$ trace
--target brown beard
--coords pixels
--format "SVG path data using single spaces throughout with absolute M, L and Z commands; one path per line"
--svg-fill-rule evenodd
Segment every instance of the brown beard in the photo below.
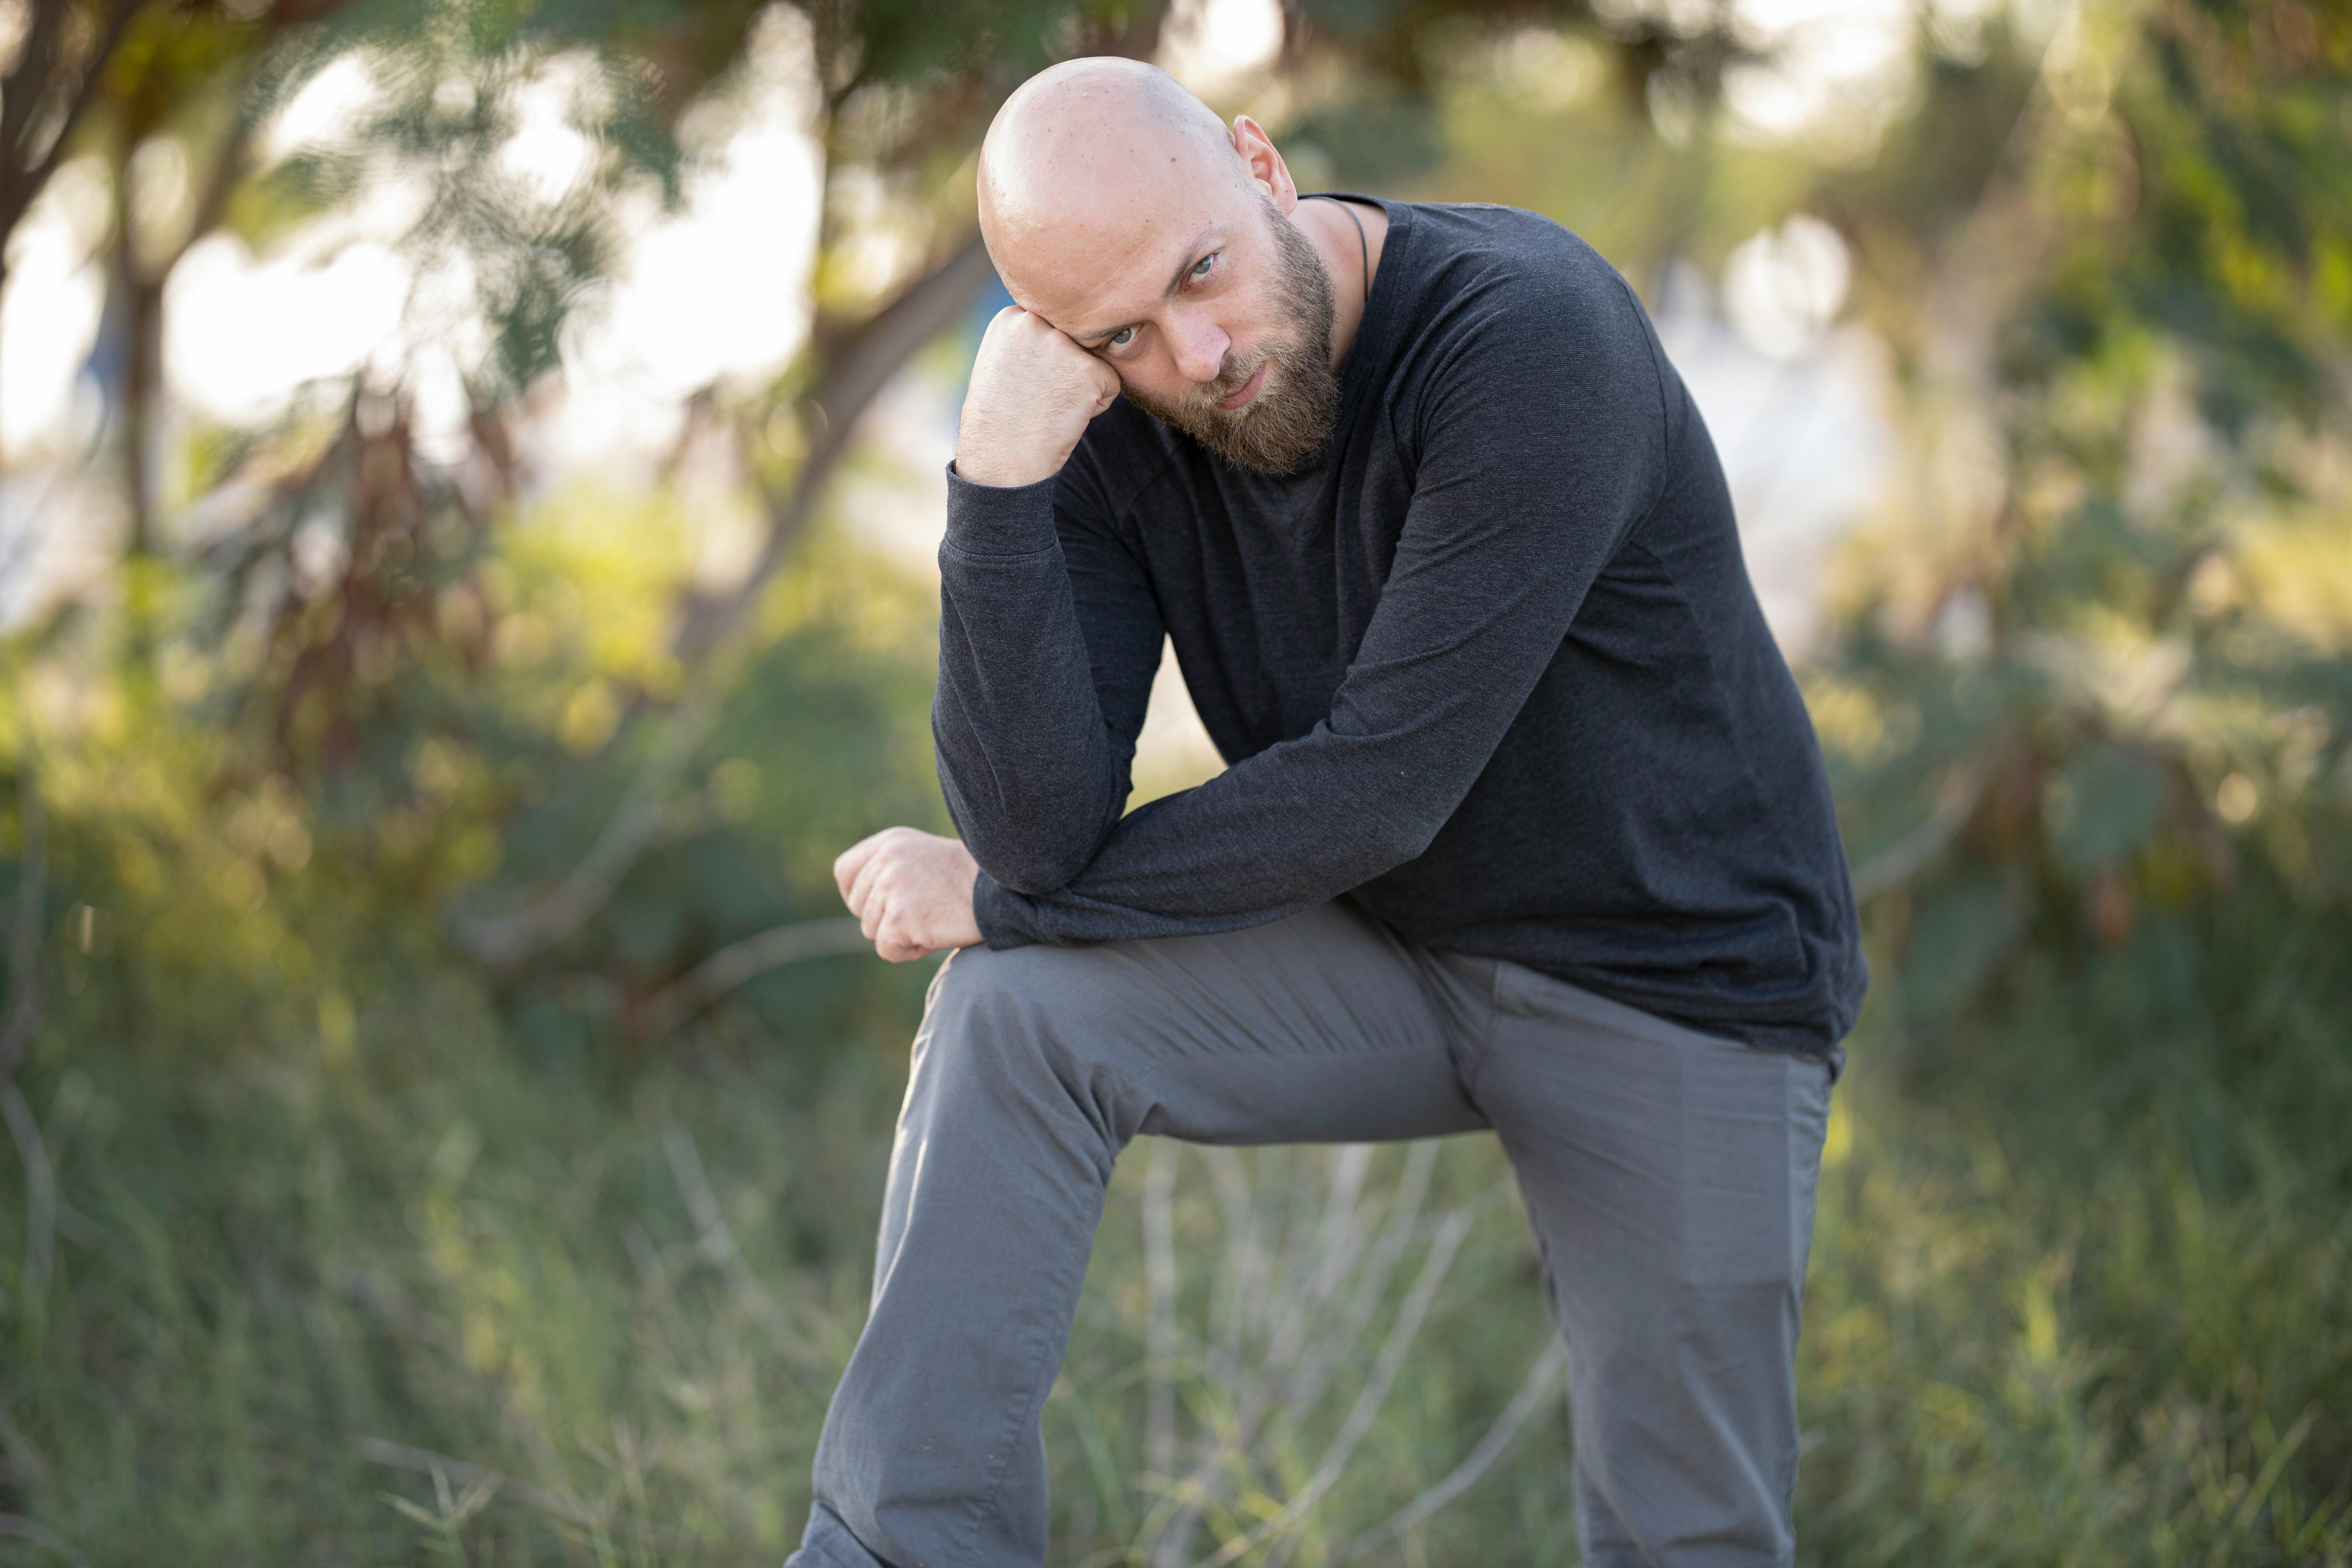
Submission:
M 1229 353 L 1216 378 L 1171 401 L 1127 389 L 1127 399 L 1235 465 L 1273 477 L 1294 473 L 1322 453 L 1335 421 L 1339 389 L 1329 354 L 1334 309 L 1328 276 L 1310 242 L 1269 199 L 1264 205 L 1276 246 L 1276 310 L 1282 327 L 1245 360 Z M 1267 366 L 1266 380 L 1250 403 L 1231 410 L 1217 405 L 1246 384 L 1262 363 Z

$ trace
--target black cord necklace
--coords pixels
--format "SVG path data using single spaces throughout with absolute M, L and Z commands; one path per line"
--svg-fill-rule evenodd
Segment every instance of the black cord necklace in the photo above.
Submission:
M 1354 213 L 1350 205 L 1338 197 L 1318 195 L 1308 198 L 1331 200 L 1339 205 L 1343 213 L 1349 218 L 1359 236 L 1365 305 L 1368 309 L 1370 284 L 1368 239 L 1360 217 Z

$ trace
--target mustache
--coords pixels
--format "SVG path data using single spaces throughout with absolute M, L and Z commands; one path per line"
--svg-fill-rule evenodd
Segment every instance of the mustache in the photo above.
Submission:
M 1223 399 L 1241 390 L 1263 365 L 1277 364 L 1284 357 L 1279 349 L 1268 349 L 1239 363 L 1229 355 L 1216 377 L 1209 382 L 1198 384 L 1185 395 L 1185 401 L 1213 414 L 1233 413 L 1218 406 Z

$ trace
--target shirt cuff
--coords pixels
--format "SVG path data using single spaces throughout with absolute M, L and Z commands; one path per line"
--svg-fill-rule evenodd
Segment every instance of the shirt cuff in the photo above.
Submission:
M 1012 556 L 1034 553 L 1052 547 L 1056 542 L 1053 508 L 1055 476 L 1024 486 L 988 486 L 962 479 L 950 461 L 947 472 L 949 489 L 946 519 L 945 542 L 962 554 L 980 556 Z
M 988 947 L 1000 950 L 1032 944 L 1034 939 L 1021 929 L 1021 917 L 1025 911 L 1020 896 L 1003 887 L 983 870 L 977 874 L 972 896 L 975 921 Z

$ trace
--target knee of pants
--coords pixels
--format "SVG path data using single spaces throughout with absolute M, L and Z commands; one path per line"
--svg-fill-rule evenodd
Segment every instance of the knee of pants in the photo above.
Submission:
M 1084 985 L 1090 951 L 1035 945 L 1000 951 L 976 946 L 953 952 L 934 979 L 927 999 L 921 1037 L 952 1046 L 956 1062 L 979 1062 L 1015 1068 L 1034 1065 L 1056 1069 L 1085 1043 L 1087 1031 L 1069 1027 L 1070 1017 Z
M 1113 1153 L 1126 1137 L 1118 1128 L 1117 998 L 1106 995 L 1101 956 L 1096 950 L 1034 946 L 998 951 L 975 946 L 954 953 L 933 982 L 916 1048 L 909 1105 L 924 1100 L 967 1107 L 989 1104 L 1060 1118 L 1074 1110 Z

